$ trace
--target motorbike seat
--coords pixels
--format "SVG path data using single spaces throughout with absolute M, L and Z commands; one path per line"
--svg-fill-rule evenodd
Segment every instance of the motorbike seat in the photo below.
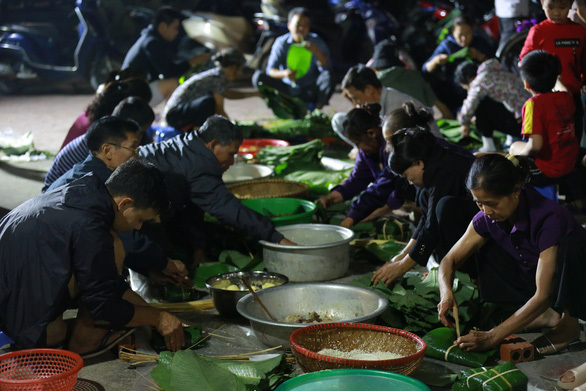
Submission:
M 27 35 L 32 35 L 41 37 L 49 39 L 52 38 L 60 38 L 61 34 L 60 30 L 52 23 L 28 23 L 26 24 L 14 24 L 1 28 L 4 30 Z

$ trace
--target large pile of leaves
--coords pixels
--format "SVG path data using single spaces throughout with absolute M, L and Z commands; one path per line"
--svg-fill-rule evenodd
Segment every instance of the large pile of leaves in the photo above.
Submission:
M 314 167 L 320 165 L 320 161 L 323 153 L 324 144 L 320 139 L 315 140 L 302 144 L 283 147 L 267 147 L 260 150 L 257 156 L 258 163 L 272 167 L 277 175 L 294 171 L 300 168 Z
M 438 319 L 437 305 L 440 299 L 437 276 L 438 272 L 437 268 L 433 268 L 424 279 L 420 272 L 412 271 L 407 273 L 392 286 L 388 287 L 380 281 L 376 286 L 370 286 L 372 274 L 368 274 L 354 281 L 354 285 L 372 288 L 389 298 L 389 309 L 382 314 L 381 318 L 384 322 L 393 327 L 410 331 L 422 336 L 431 330 L 442 326 Z M 467 328 L 475 317 L 480 307 L 480 303 L 478 291 L 467 274 L 456 272 L 453 288 L 454 294 L 458 303 L 460 324 L 463 329 Z
M 237 122 L 236 124 L 242 131 L 245 138 L 274 138 L 288 140 L 296 140 L 312 138 L 318 138 L 334 136 L 335 134 L 332 129 L 331 122 L 331 118 L 318 109 L 313 110 L 315 111 L 305 115 L 302 119 L 278 119 L 261 125 L 256 122 L 247 121 Z
M 222 360 L 197 354 L 190 350 L 181 350 L 175 353 L 164 350 L 159 356 L 158 365 L 151 372 L 151 376 L 163 391 L 190 391 L 194 390 L 203 391 L 244 391 L 255 390 L 259 391 L 274 390 L 281 383 L 291 377 L 292 369 L 286 362 L 284 354 L 262 361 L 244 361 Z

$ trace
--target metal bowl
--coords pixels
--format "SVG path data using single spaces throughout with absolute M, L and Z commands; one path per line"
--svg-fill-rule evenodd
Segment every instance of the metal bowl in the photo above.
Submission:
M 377 291 L 350 285 L 330 283 L 298 283 L 296 284 L 289 284 L 257 292 L 259 297 L 271 313 L 278 321 L 272 321 L 250 294 L 239 300 L 236 307 L 238 312 L 249 320 L 254 334 L 264 345 L 290 347 L 289 338 L 292 332 L 309 324 L 306 323 L 285 323 L 285 318 L 290 315 L 299 315 L 304 316 L 315 311 L 323 318 L 328 317 L 328 321 L 341 322 L 374 323 L 377 317 L 388 308 L 388 299 Z
M 264 241 L 259 241 L 263 246 L 263 259 L 267 270 L 286 275 L 290 281 L 298 282 L 319 281 L 326 281 L 344 276 L 348 271 L 350 259 L 349 250 L 349 243 L 355 238 L 352 230 L 339 226 L 324 224 L 297 224 L 276 228 L 284 235 L 298 245 L 285 245 Z
M 247 272 L 238 272 L 226 273 L 211 277 L 206 280 L 206 286 L 210 291 L 213 301 L 215 307 L 222 316 L 237 316 L 236 303 L 243 297 L 250 293 L 242 281 L 242 276 L 246 277 L 252 286 L 261 286 L 266 283 L 271 283 L 277 286 L 285 284 L 289 281 L 287 277 L 281 274 L 271 272 L 259 271 L 251 271 Z M 228 283 L 238 286 L 239 290 L 226 290 L 217 286 Z
M 268 178 L 273 175 L 273 170 L 269 167 L 265 165 L 240 163 L 238 163 L 229 167 L 229 168 L 222 176 L 223 181 L 228 184 L 251 180 Z

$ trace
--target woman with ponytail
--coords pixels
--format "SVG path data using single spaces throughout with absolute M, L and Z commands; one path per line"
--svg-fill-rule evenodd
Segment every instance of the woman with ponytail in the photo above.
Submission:
M 513 315 L 488 331 L 476 331 L 458 338 L 454 343 L 464 350 L 482 351 L 497 347 L 503 339 L 525 328 L 550 327 L 549 331 L 532 342 L 542 355 L 557 353 L 580 337 L 579 318 L 586 319 L 586 306 L 583 301 L 586 293 L 586 231 L 564 207 L 544 197 L 525 185 L 529 171 L 525 162 L 510 155 L 487 154 L 477 159 L 471 167 L 467 180 L 467 186 L 480 211 L 475 215 L 464 234 L 441 261 L 438 278 L 441 298 L 438 308 L 439 318 L 445 326 L 455 327 L 447 313 L 458 306 L 452 290 L 455 271 L 468 260 L 476 259 L 480 296 L 482 301 L 513 304 L 519 309 Z
M 351 199 L 358 195 L 361 195 L 351 206 L 346 218 L 340 225 L 349 228 L 357 222 L 372 220 L 381 213 L 371 214 L 380 207 L 389 212 L 401 207 L 405 199 L 413 199 L 416 191 L 404 180 L 391 173 L 388 167 L 388 153 L 385 140 L 382 134 L 380 114 L 381 106 L 377 103 L 371 103 L 359 108 L 352 109 L 347 115 L 343 123 L 343 134 L 357 146 L 358 152 L 354 168 L 350 176 L 341 184 L 332 189 L 330 193 L 317 201 L 325 207 Z

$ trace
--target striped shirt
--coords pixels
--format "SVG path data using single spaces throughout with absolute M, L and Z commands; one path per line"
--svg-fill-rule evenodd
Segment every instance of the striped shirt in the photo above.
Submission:
M 46 175 L 42 192 L 46 191 L 52 183 L 72 168 L 77 163 L 81 163 L 86 159 L 90 152 L 87 143 L 86 135 L 84 134 L 74 139 L 70 142 L 58 153 Z

